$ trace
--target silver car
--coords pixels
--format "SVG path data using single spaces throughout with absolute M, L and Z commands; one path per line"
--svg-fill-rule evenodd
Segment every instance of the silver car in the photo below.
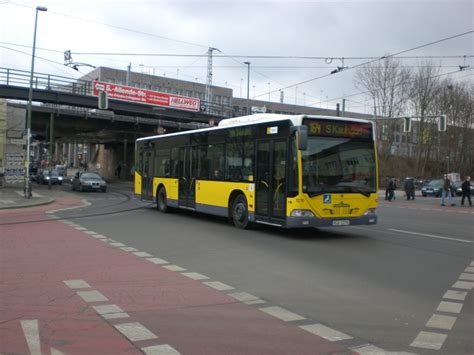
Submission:
M 102 177 L 95 173 L 91 173 L 87 172 L 81 173 L 78 172 L 72 179 L 71 183 L 72 187 L 72 190 L 77 190 L 82 192 L 85 191 L 99 191 L 106 192 L 107 188 L 107 183 Z

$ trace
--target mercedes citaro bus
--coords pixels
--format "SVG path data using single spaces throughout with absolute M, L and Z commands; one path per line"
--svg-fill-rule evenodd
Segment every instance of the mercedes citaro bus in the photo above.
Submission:
M 215 127 L 141 138 L 136 140 L 134 190 L 138 198 L 155 202 L 159 211 L 164 212 L 177 208 L 189 209 L 218 216 L 229 217 L 238 228 L 246 228 L 255 223 L 267 224 L 287 228 L 297 228 L 377 224 L 377 164 L 373 125 L 370 121 L 339 117 L 298 115 L 256 114 L 248 116 L 224 119 Z

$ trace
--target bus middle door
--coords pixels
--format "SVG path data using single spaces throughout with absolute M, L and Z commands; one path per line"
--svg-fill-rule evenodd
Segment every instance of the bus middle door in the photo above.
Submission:
M 179 147 L 179 159 L 181 168 L 179 170 L 178 203 L 180 207 L 195 208 L 195 192 L 196 180 L 198 169 L 198 150 L 196 146 Z
M 256 220 L 270 224 L 285 225 L 286 199 L 286 171 L 287 149 L 288 144 L 287 139 L 267 139 L 257 141 L 257 165 L 256 194 Z
M 143 166 L 142 185 L 142 199 L 152 201 L 154 192 L 153 189 L 154 165 L 154 153 L 153 149 L 149 148 L 143 150 L 142 155 Z

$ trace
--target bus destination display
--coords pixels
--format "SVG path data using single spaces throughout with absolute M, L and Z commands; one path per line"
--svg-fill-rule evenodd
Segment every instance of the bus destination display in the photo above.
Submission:
M 368 123 L 356 122 L 351 122 L 347 121 L 343 122 L 339 122 L 331 120 L 306 120 L 302 123 L 308 126 L 308 134 L 311 136 L 326 136 L 331 137 L 354 138 L 370 139 L 372 136 L 372 125 Z

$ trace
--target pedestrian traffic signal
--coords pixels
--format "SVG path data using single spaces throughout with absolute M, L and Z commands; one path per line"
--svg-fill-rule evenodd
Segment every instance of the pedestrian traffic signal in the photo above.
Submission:
M 404 122 L 403 131 L 406 132 L 411 132 L 411 118 L 409 117 L 404 117 Z
M 438 121 L 438 130 L 441 131 L 446 131 L 447 129 L 447 121 L 446 116 L 445 114 L 441 114 Z
M 98 108 L 103 110 L 107 110 L 108 108 L 108 96 L 106 92 L 104 91 L 99 91 L 98 94 Z

